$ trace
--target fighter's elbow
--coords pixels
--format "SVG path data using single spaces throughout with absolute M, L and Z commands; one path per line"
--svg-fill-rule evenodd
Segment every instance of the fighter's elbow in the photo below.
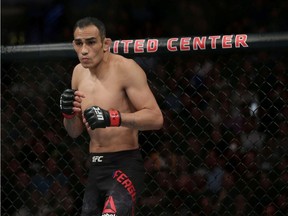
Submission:
M 81 134 L 77 133 L 70 132 L 70 134 L 68 131 L 68 135 L 72 138 L 74 139 L 78 138 Z
M 80 123 L 75 122 L 77 123 L 70 122 L 73 120 L 70 120 L 64 119 L 63 122 L 65 128 L 69 136 L 74 139 L 75 138 L 79 137 L 82 133 L 84 129 L 84 126 L 81 121 Z
M 66 128 L 66 130 L 69 136 L 74 139 L 78 137 L 82 134 L 83 130 L 78 128 Z

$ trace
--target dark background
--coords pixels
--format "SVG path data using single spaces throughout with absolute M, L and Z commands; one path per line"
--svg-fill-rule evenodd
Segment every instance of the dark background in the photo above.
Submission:
M 145 190 L 138 206 L 139 216 L 165 215 L 169 216 L 184 215 L 253 215 L 280 216 L 287 215 L 288 207 L 288 156 L 288 92 L 287 45 L 285 49 L 267 49 L 245 53 L 233 51 L 229 54 L 216 54 L 212 52 L 203 55 L 198 52 L 193 55 L 158 56 L 150 58 L 138 58 L 146 73 L 152 90 L 164 114 L 165 122 L 163 129 L 158 131 L 147 131 L 140 133 L 140 143 L 145 160 Z M 33 58 L 13 58 L 13 49 L 10 60 L 2 59 L 1 72 L 1 215 L 6 216 L 32 215 L 51 216 L 79 215 L 89 167 L 88 158 L 88 137 L 86 133 L 73 141 L 63 127 L 62 118 L 59 108 L 59 98 L 63 90 L 70 87 L 71 73 L 78 60 L 68 55 L 62 58 L 50 54 L 50 58 L 43 58 L 43 53 Z M 107 36 L 113 40 L 160 37 L 247 33 L 271 33 L 288 31 L 288 0 L 246 0 L 240 1 L 216 0 L 139 1 L 135 0 L 64 0 L 60 1 L 44 0 L 2 0 L 2 45 L 35 44 L 69 42 L 73 39 L 72 29 L 75 22 L 85 16 L 94 16 L 104 21 L 107 27 Z M 255 113 L 251 111 L 252 104 L 259 106 Z
M 237 1 L 219 0 L 215 1 L 203 0 L 168 0 L 164 1 L 158 0 L 137 1 L 132 0 L 40 0 L 2 0 L 2 45 L 31 44 L 67 42 L 71 41 L 73 37 L 72 30 L 74 23 L 80 18 L 87 16 L 94 16 L 102 20 L 107 25 L 107 34 L 112 40 L 134 38 L 160 37 L 221 34 L 279 32 L 288 30 L 288 1 L 280 0 L 247 0 Z

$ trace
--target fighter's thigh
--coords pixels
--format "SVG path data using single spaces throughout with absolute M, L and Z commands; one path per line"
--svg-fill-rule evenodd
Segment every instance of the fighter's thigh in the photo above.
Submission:
M 81 216 L 101 216 L 103 204 L 103 202 L 101 206 L 100 194 L 97 188 L 92 188 L 88 185 L 85 190 L 84 196 L 83 198 L 82 211 Z
M 99 189 L 99 184 L 100 180 L 98 178 L 100 175 L 99 169 L 92 167 L 89 172 L 87 183 L 84 194 L 82 206 L 82 212 L 81 216 L 100 216 L 102 212 L 105 196 L 106 195 L 102 192 L 101 194 L 102 189 L 100 187 Z M 108 183 L 109 182 L 105 181 L 107 187 L 109 187 Z

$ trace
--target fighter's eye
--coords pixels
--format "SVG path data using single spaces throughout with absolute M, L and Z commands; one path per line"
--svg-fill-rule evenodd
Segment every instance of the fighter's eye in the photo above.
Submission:
M 80 41 L 74 41 L 74 44 L 77 46 L 81 46 L 83 43 Z
M 86 43 L 90 46 L 95 44 L 97 42 L 93 40 L 89 41 Z

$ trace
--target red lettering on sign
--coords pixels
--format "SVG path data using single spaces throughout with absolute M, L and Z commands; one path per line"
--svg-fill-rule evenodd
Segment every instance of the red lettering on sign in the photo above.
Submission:
M 240 35 L 236 35 L 235 40 L 235 47 L 239 48 L 240 46 L 244 47 L 248 47 L 247 40 L 248 36 L 246 34 L 242 34 Z
M 113 46 L 113 53 L 118 53 L 119 49 L 118 45 L 119 47 L 119 40 L 115 40 L 117 41 L 114 41 Z
M 149 39 L 147 42 L 147 52 L 156 52 L 158 49 L 158 40 L 156 39 Z
M 217 39 L 218 39 L 222 36 L 209 36 L 209 38 L 211 41 L 211 47 L 212 49 L 216 49 Z
M 193 40 L 193 50 L 198 50 L 199 47 L 201 50 L 206 49 L 206 39 L 208 38 L 204 37 L 199 38 L 201 37 L 194 37 Z
M 144 39 L 142 40 L 135 40 L 134 47 L 134 52 L 137 53 L 143 53 L 144 51 L 144 44 L 145 40 Z
M 222 38 L 222 48 L 232 48 L 232 43 L 231 45 L 233 35 L 224 35 Z
M 167 47 L 168 51 L 172 51 L 171 52 L 177 51 L 177 46 L 173 46 L 173 42 L 178 41 L 178 38 L 171 38 L 169 39 L 168 39 L 167 43 Z
M 183 51 L 189 51 L 190 49 L 190 42 L 191 38 L 189 37 L 183 37 L 185 38 L 181 38 L 180 41 L 180 50 Z
M 129 44 L 133 43 L 133 40 L 124 40 L 120 41 L 124 44 L 124 51 L 123 49 L 124 53 L 129 53 Z

